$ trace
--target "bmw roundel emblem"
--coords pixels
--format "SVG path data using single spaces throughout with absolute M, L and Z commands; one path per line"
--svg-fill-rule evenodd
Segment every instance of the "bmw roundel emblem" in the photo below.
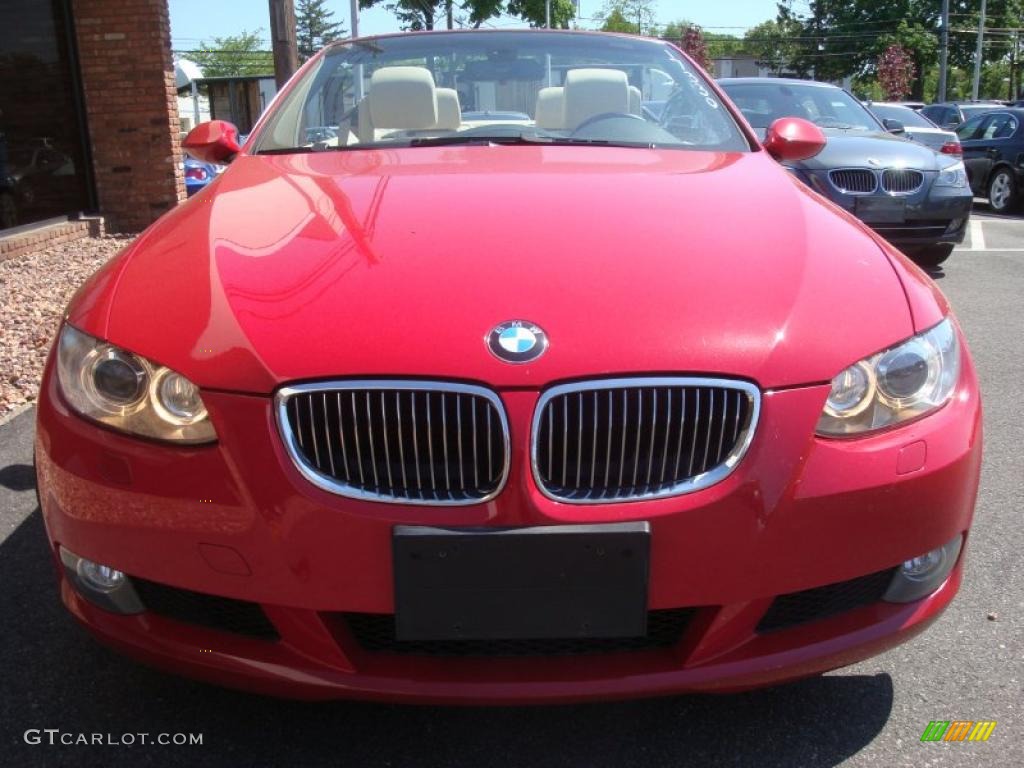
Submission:
M 486 341 L 489 349 L 497 358 L 510 363 L 523 363 L 530 362 L 540 357 L 548 347 L 547 335 L 539 326 L 524 320 L 510 320 L 497 325 L 489 334 Z

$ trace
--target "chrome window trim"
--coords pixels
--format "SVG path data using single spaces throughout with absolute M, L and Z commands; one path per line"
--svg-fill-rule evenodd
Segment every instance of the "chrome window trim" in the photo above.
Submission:
M 559 385 L 545 390 L 538 399 L 531 425 L 530 452 L 531 473 L 536 486 L 547 499 L 560 503 L 575 505 L 626 504 L 681 496 L 708 488 L 726 479 L 736 468 L 750 447 L 759 421 L 762 392 L 757 386 L 749 382 L 733 379 L 698 377 L 642 377 L 636 377 L 590 380 Z M 639 387 L 671 387 L 675 386 L 716 387 L 735 390 L 746 394 L 751 409 L 749 420 L 736 445 L 723 462 L 711 469 L 666 489 L 618 498 L 592 499 L 572 499 L 552 494 L 542 481 L 538 463 L 538 436 L 540 432 L 540 422 L 546 406 L 553 398 L 570 393 Z
M 494 391 L 481 386 L 438 380 L 396 379 L 376 379 L 350 380 L 346 379 L 287 385 L 279 389 L 274 396 L 274 407 L 278 429 L 292 463 L 304 478 L 320 489 L 339 496 L 356 500 L 413 506 L 457 507 L 484 504 L 496 498 L 505 488 L 510 471 L 511 453 L 510 432 L 506 411 L 500 396 Z M 319 472 L 305 460 L 299 447 L 297 438 L 289 423 L 286 408 L 289 399 L 295 395 L 319 392 L 368 391 L 392 390 L 433 392 L 447 392 L 457 394 L 468 394 L 484 398 L 494 406 L 501 428 L 505 456 L 499 479 L 494 491 L 485 497 L 462 500 L 417 499 L 376 493 L 353 487 Z

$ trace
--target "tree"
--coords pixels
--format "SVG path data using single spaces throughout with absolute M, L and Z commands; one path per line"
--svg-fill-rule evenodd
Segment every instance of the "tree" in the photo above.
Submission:
M 506 12 L 510 15 L 518 16 L 529 23 L 534 27 L 543 27 L 545 23 L 546 12 L 545 7 L 545 0 L 509 0 Z M 551 28 L 558 28 L 567 29 L 575 15 L 575 6 L 572 0 L 551 0 Z
M 778 22 L 798 25 L 799 33 L 791 38 L 796 45 L 789 68 L 804 74 L 812 72 L 818 80 L 836 80 L 848 76 L 870 77 L 877 75 L 878 59 L 890 45 L 899 44 L 915 63 L 917 73 L 911 84 L 911 95 L 916 99 L 924 98 L 925 71 L 935 61 L 939 28 L 940 3 L 935 0 L 801 0 L 798 7 L 790 0 L 779 4 Z M 973 62 L 974 34 L 957 34 L 957 30 L 977 29 L 979 3 L 975 0 L 950 0 L 952 24 L 949 58 L 951 68 L 971 66 Z M 988 0 L 986 26 L 995 30 L 1020 26 L 1023 0 Z M 986 61 L 996 61 L 1006 57 L 1013 42 L 1009 35 L 987 35 L 984 51 Z
M 637 30 L 636 24 L 626 19 L 621 10 L 617 9 L 613 9 L 604 19 L 603 23 L 600 31 L 622 33 L 631 33 L 635 34 Z
M 460 2 L 453 0 L 359 0 L 361 8 L 365 9 L 382 4 L 398 17 L 403 29 L 413 31 L 432 30 L 442 23 L 449 29 L 455 28 L 457 20 L 460 24 L 464 21 L 456 16 L 456 10 L 469 12 L 465 22 L 479 28 L 487 20 L 502 13 L 502 0 L 464 0 Z
M 704 38 L 701 28 L 696 25 L 690 25 L 684 33 L 681 40 L 680 47 L 700 66 L 707 72 L 713 72 L 713 67 Z
M 607 26 L 611 18 L 615 20 L 611 22 L 615 25 L 630 28 L 610 29 L 605 31 L 612 31 L 631 32 L 637 34 L 657 34 L 656 17 L 653 0 L 607 0 L 603 9 L 599 16 Z
M 778 74 L 785 69 L 789 68 L 796 57 L 800 43 L 796 40 L 801 34 L 802 25 L 795 20 L 780 19 L 766 21 L 748 30 L 743 39 L 743 51 L 755 57 L 758 66 L 766 68 Z
M 886 95 L 887 99 L 891 101 L 899 101 L 905 98 L 910 91 L 910 84 L 916 74 L 916 66 L 906 51 L 899 45 L 894 44 L 889 46 L 878 59 L 877 68 L 879 82 Z
M 250 33 L 243 30 L 240 35 L 214 38 L 213 43 L 201 42 L 199 50 L 183 52 L 183 56 L 201 67 L 205 77 L 248 75 L 274 75 L 273 55 L 271 51 L 263 49 L 264 43 L 261 39 L 262 28 Z
M 298 53 L 301 61 L 307 60 L 328 43 L 344 36 L 346 30 L 342 23 L 333 21 L 334 12 L 325 7 L 327 0 L 297 0 L 295 8 L 296 14 L 296 34 Z

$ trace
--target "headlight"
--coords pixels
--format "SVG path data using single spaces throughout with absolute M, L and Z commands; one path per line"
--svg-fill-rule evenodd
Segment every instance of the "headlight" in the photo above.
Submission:
M 963 162 L 957 162 L 940 171 L 934 186 L 962 188 L 967 186 L 968 180 L 965 166 Z
M 931 329 L 900 344 L 856 363 L 833 378 L 830 392 L 817 426 L 817 433 L 827 436 L 853 435 L 884 428 L 918 417 L 944 405 L 952 395 L 960 372 L 960 353 L 958 339 L 951 321 L 947 318 Z
M 125 350 L 85 334 L 68 325 L 63 325 L 58 344 L 58 381 L 63 395 L 71 407 L 80 414 L 119 430 L 156 439 L 194 444 L 215 441 L 216 435 L 196 385 L 178 373 Z

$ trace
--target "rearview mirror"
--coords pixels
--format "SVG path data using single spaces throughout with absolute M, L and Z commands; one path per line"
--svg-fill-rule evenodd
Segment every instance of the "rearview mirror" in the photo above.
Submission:
M 225 164 L 230 162 L 241 149 L 238 139 L 238 131 L 235 125 L 229 122 L 221 120 L 214 120 L 207 122 L 201 123 L 190 131 L 183 142 L 183 148 L 191 157 L 203 162 L 218 164 Z
M 887 131 L 894 134 L 905 134 L 905 127 L 903 123 L 897 120 L 891 119 L 884 119 L 882 122 Z
M 763 145 L 766 151 L 778 161 L 797 161 L 807 159 L 816 155 L 825 147 L 826 139 L 820 128 L 807 120 L 793 117 L 783 117 L 774 121 L 768 128 Z

